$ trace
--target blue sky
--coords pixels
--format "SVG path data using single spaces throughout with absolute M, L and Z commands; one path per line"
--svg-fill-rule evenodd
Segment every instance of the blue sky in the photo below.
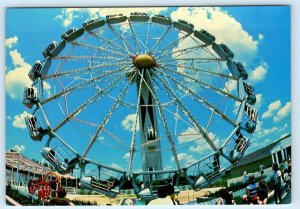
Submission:
M 6 58 L 6 123 L 6 150 L 14 147 L 30 158 L 41 160 L 40 152 L 46 141 L 45 137 L 42 142 L 35 142 L 30 139 L 26 130 L 23 117 L 32 110 L 25 108 L 22 103 L 22 90 L 25 85 L 30 85 L 27 74 L 35 60 L 43 59 L 41 52 L 52 40 L 60 41 L 60 35 L 71 27 L 80 27 L 85 20 L 92 19 L 96 17 L 103 17 L 107 14 L 120 13 L 128 14 L 132 11 L 143 10 L 150 14 L 163 14 L 169 16 L 174 20 L 183 19 L 195 25 L 195 29 L 203 28 L 216 36 L 216 43 L 225 42 L 235 54 L 234 60 L 240 60 L 244 65 L 249 75 L 248 81 L 253 84 L 257 95 L 257 102 L 255 106 L 259 111 L 258 125 L 255 133 L 249 136 L 252 142 L 248 152 L 258 149 L 291 132 L 291 84 L 290 61 L 290 8 L 286 6 L 261 6 L 259 7 L 230 7 L 208 8 L 168 8 L 128 9 L 116 10 L 112 8 L 106 10 L 90 9 L 7 9 L 6 14 L 5 52 Z M 120 145 L 104 134 L 99 140 L 108 141 L 114 148 L 96 142 L 88 156 L 94 159 L 118 167 L 127 169 L 128 157 L 126 150 L 117 151 Z M 120 137 L 131 138 L 131 127 L 130 122 L 134 116 L 134 111 L 130 112 L 126 108 L 120 107 L 107 125 L 108 130 Z M 83 134 L 70 124 L 61 131 L 61 135 L 67 137 L 67 141 L 74 149 L 79 150 L 86 141 Z M 194 152 L 202 145 L 196 143 L 193 148 L 187 146 L 180 150 L 179 156 L 183 165 L 193 162 L 201 157 L 201 153 Z M 90 118 L 89 122 L 99 123 L 95 115 L 105 114 L 101 111 L 112 107 L 113 101 L 108 99 L 100 106 L 104 109 L 92 108 L 86 112 L 85 118 Z M 44 108 L 54 121 L 64 117 L 60 107 L 64 100 L 60 100 Z M 226 127 L 222 136 L 216 128 L 212 126 L 210 134 L 213 139 L 221 141 L 231 130 Z M 45 92 L 51 94 L 57 91 L 54 81 L 44 85 Z M 166 166 L 173 163 L 170 151 L 165 151 L 164 162 Z M 70 110 L 72 105 L 76 106 L 83 102 L 85 98 L 79 99 L 74 96 L 70 101 Z M 228 101 L 227 107 L 233 110 L 227 111 L 228 115 L 234 114 L 234 102 Z M 178 131 L 182 133 L 192 133 L 188 126 L 182 125 Z M 83 125 L 83 129 L 91 134 L 95 131 L 95 127 L 87 127 Z M 123 85 L 110 95 L 116 98 Z M 126 101 L 131 102 L 135 95 L 129 93 Z M 212 123 L 216 126 L 223 124 L 214 119 Z M 81 64 L 76 62 L 70 62 L 69 67 Z M 106 156 L 112 152 L 116 153 L 107 160 Z M 139 170 L 138 159 L 134 169 Z M 190 103 L 190 108 L 195 108 L 196 104 Z M 209 100 L 209 93 L 202 93 Z M 174 38 L 175 34 L 170 34 L 169 40 Z M 202 150 L 205 156 L 210 150 Z M 183 138 L 178 137 L 179 146 Z M 86 97 L 96 92 L 90 91 Z M 207 124 L 207 116 L 202 123 Z M 170 107 L 170 111 L 175 111 L 174 107 Z M 166 117 L 172 117 L 172 115 L 166 113 Z M 87 54 L 90 52 L 80 52 L 73 52 Z M 228 88 L 232 86 L 227 82 Z M 202 115 L 208 115 L 207 111 Z M 168 145 L 162 145 L 165 149 Z M 117 39 L 118 44 L 122 43 Z M 78 140 L 83 140 L 80 144 Z M 186 141 L 192 140 L 185 138 Z

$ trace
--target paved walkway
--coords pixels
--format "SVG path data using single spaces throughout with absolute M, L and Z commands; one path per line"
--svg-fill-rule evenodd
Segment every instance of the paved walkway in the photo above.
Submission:
M 281 204 L 290 204 L 291 202 L 291 191 L 288 192 L 284 191 L 282 195 L 282 200 Z M 273 195 L 272 195 L 271 199 L 272 198 L 270 202 L 267 203 L 269 204 L 275 204 L 275 199 L 274 201 Z

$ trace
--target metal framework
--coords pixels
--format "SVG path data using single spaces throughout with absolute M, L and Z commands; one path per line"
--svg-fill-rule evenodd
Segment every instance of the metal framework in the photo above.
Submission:
M 228 162 L 235 163 L 242 157 L 250 143 L 248 134 L 255 132 L 257 117 L 257 112 L 254 106 L 256 98 L 253 86 L 245 81 L 248 75 L 243 65 L 239 62 L 233 61 L 234 55 L 227 45 L 215 43 L 215 36 L 204 30 L 194 30 L 194 25 L 182 20 L 175 21 L 161 15 L 148 16 L 147 14 L 134 12 L 129 16 L 119 15 L 109 15 L 104 19 L 87 20 L 79 29 L 73 28 L 62 34 L 60 42 L 52 42 L 43 52 L 45 60 L 36 62 L 28 75 L 34 84 L 25 89 L 23 102 L 26 107 L 33 109 L 32 114 L 25 119 L 32 140 L 40 141 L 48 137 L 47 143 L 41 153 L 60 173 L 67 173 L 78 164 L 81 169 L 81 184 L 113 197 L 118 193 L 125 178 L 130 178 L 138 196 L 147 199 L 155 198 L 157 192 L 152 185 L 170 183 L 168 179 L 182 174 L 194 188 L 202 188 L 220 178 Z M 113 160 L 122 159 L 122 155 L 129 157 L 126 166 L 116 164 Z M 111 157 L 103 156 L 101 149 L 111 149 Z M 89 167 L 94 167 L 98 172 L 90 173 Z M 132 119 L 129 124 L 123 119 L 128 117 Z M 118 131 L 123 127 L 127 132 Z M 142 172 L 135 172 L 142 167 Z M 137 175 L 143 178 L 137 180 Z M 171 183 L 177 184 L 178 180 Z

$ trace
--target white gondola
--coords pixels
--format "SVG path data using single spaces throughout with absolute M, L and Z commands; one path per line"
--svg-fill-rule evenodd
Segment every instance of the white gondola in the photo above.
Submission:
M 37 89 L 35 87 L 31 86 L 27 87 L 24 88 L 23 99 L 23 104 L 27 107 L 31 109 L 34 105 L 36 105 L 38 100 L 37 97 Z
M 173 23 L 174 28 L 176 28 L 189 34 L 193 33 L 194 29 L 194 25 L 187 22 L 183 20 L 178 20 L 178 21 Z
M 230 152 L 230 156 L 233 163 L 234 164 L 235 164 L 239 161 L 238 160 L 242 158 L 246 150 L 249 146 L 250 145 L 250 141 L 249 138 L 244 137 L 241 133 L 242 132 L 237 132 L 236 135 L 237 135 L 234 141 L 235 142 L 235 146 L 233 150 Z
M 221 150 L 222 157 L 223 156 L 232 163 L 235 164 L 242 158 L 250 144 L 250 140 L 242 134 L 238 126 L 237 128 L 232 131 L 232 132 L 221 147 L 222 152 Z
M 254 105 L 256 102 L 256 96 L 253 86 L 249 83 L 247 83 L 243 82 L 244 89 L 247 94 L 247 99 L 246 99 L 248 104 Z
M 28 74 L 28 75 L 32 82 L 43 76 L 47 75 L 49 68 L 51 64 L 51 59 L 49 59 L 47 58 L 46 60 L 42 62 L 39 60 L 38 59 L 32 67 Z
M 177 173 L 179 171 L 175 170 L 165 170 L 161 171 L 148 171 L 133 173 L 131 181 L 132 181 L 133 188 L 138 198 L 141 198 L 142 200 L 149 201 L 158 197 L 157 192 L 159 188 L 166 188 L 170 186 L 174 187 L 174 193 L 177 194 L 181 191 L 179 189 L 177 186 L 179 181 L 179 177 Z M 147 181 L 143 180 L 147 179 Z
M 246 80 L 248 78 L 248 74 L 245 69 L 241 62 L 235 62 L 230 59 L 229 59 L 226 64 L 227 64 L 228 68 L 233 76 L 237 79 L 242 78 L 244 80 Z
M 248 132 L 252 134 L 255 130 L 256 129 L 258 113 L 256 109 L 246 104 L 244 108 L 244 116 L 241 122 L 240 127 Z
M 84 33 L 84 29 L 82 28 L 78 29 L 74 27 L 71 29 L 70 29 L 61 35 L 61 38 L 67 41 L 72 41 L 78 38 L 79 37 Z
M 73 169 L 74 169 L 79 160 L 79 156 L 70 151 L 67 147 L 61 144 L 58 146 L 59 145 L 54 146 L 49 144 L 41 150 L 41 154 L 43 158 L 47 160 L 51 166 L 53 166 L 56 171 L 62 174 L 65 174 L 69 172 Z
M 90 31 L 101 27 L 105 25 L 105 20 L 101 19 L 92 19 L 94 20 L 85 21 L 83 24 L 83 28 L 88 31 Z
M 107 15 L 106 18 L 106 22 L 109 24 L 116 24 L 124 22 L 127 20 L 127 17 L 122 15 L 123 14 L 114 14 L 112 15 Z
M 121 189 L 126 180 L 125 172 L 109 166 L 87 160 L 86 161 L 82 163 L 81 171 L 80 186 L 81 188 L 95 191 L 105 195 L 109 197 L 115 197 L 120 193 L 120 189 Z
M 161 15 L 154 15 L 151 19 L 152 22 L 155 23 L 161 24 L 164 25 L 171 25 L 172 23 L 171 19 L 169 17 Z
M 129 16 L 130 21 L 137 22 L 148 22 L 150 18 L 146 13 L 134 12 L 132 13 L 130 13 L 130 18 Z
M 234 55 L 233 52 L 224 44 L 223 43 L 219 44 L 213 43 L 212 48 L 220 57 L 222 59 L 226 59 L 224 60 L 231 59 L 235 56 Z
M 29 78 L 33 81 L 37 79 L 39 77 L 41 77 L 41 74 L 43 66 L 42 62 L 39 60 L 38 59 L 32 67 L 28 74 Z
M 194 32 L 194 36 L 206 44 L 209 45 L 213 44 L 215 41 L 215 36 L 214 36 L 206 31 L 206 30 L 201 29 L 200 31 L 195 30 Z
M 57 56 L 64 48 L 66 44 L 64 40 L 60 42 L 59 43 L 55 41 L 54 41 L 47 46 L 47 47 L 42 53 L 45 58 L 50 57 Z
M 49 133 L 49 129 L 47 128 L 44 129 L 42 126 L 38 125 L 38 123 L 37 118 L 33 115 L 29 115 L 25 117 L 25 121 L 27 128 L 29 132 L 30 137 L 35 141 L 41 141 L 44 135 L 48 134 Z
M 220 166 L 220 155 L 218 151 L 210 155 L 183 169 L 183 172 L 187 180 L 194 189 L 199 189 L 204 188 L 210 185 L 216 181 L 221 177 L 225 175 L 225 169 Z

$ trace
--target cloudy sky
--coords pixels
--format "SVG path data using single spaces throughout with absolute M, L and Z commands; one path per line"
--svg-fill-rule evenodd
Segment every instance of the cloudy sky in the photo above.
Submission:
M 257 7 L 235 7 L 193 8 L 185 7 L 143 8 L 101 9 L 91 8 L 87 9 L 71 8 L 65 9 L 61 8 L 57 9 L 6 9 L 5 57 L 6 61 L 5 72 L 6 100 L 6 150 L 13 148 L 21 152 L 28 157 L 41 160 L 39 152 L 45 143 L 45 139 L 41 142 L 32 142 L 28 134 L 23 118 L 33 110 L 25 108 L 22 103 L 23 88 L 32 84 L 27 75 L 33 63 L 37 60 L 42 58 L 41 51 L 53 40 L 59 40 L 61 34 L 70 28 L 75 27 L 80 28 L 83 21 L 104 17 L 109 14 L 120 14 L 129 15 L 131 11 L 145 12 L 150 15 L 159 14 L 169 16 L 174 20 L 183 19 L 194 25 L 196 30 L 205 29 L 215 36 L 217 43 L 225 43 L 235 54 L 234 59 L 243 63 L 249 75 L 248 81 L 254 85 L 257 96 L 257 102 L 255 106 L 258 110 L 259 114 L 256 132 L 249 136 L 251 140 L 251 145 L 248 152 L 256 150 L 291 132 L 291 99 L 290 44 L 290 8 L 286 6 L 263 6 Z M 203 140 L 198 142 L 193 146 L 185 148 L 190 151 L 179 150 L 178 157 L 183 164 L 189 164 L 200 158 L 199 152 L 203 151 L 207 145 Z M 134 128 L 135 112 L 124 115 L 120 114 L 116 120 L 117 130 L 109 129 L 113 132 L 118 132 L 119 136 L 129 134 Z M 106 163 L 117 167 L 126 168 L 129 156 L 128 151 Z M 212 141 L 220 141 L 223 136 L 217 132 L 212 131 L 208 133 Z M 44 91 L 50 94 L 57 91 L 51 83 L 44 83 Z M 186 127 L 181 130 L 181 134 L 196 134 L 194 128 Z M 195 138 L 183 137 L 178 136 L 178 144 L 195 140 Z M 116 150 L 112 147 L 108 147 L 100 155 L 105 157 L 112 150 Z M 229 91 L 235 87 L 233 83 L 227 81 L 226 85 Z M 101 135 L 97 141 L 104 144 L 106 137 Z M 56 110 L 46 109 L 46 112 L 56 111 L 60 112 L 60 105 L 56 105 Z M 79 149 L 80 144 L 70 140 L 71 145 Z M 230 114 L 234 114 L 236 104 L 232 103 Z M 90 155 L 96 159 L 99 154 L 94 148 L 95 153 Z M 175 159 L 169 158 L 164 160 L 166 165 Z M 74 137 L 75 133 L 69 133 Z

